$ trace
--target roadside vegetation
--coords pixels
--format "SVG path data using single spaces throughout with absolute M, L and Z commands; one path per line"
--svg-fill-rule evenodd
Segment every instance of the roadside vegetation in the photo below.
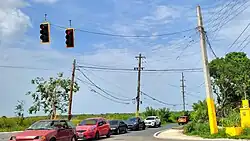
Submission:
M 35 85 L 35 92 L 30 91 L 25 94 L 30 96 L 33 100 L 33 104 L 27 110 L 29 114 L 35 114 L 38 112 L 42 112 L 46 114 L 46 116 L 40 116 L 28 117 L 24 115 L 25 111 L 24 106 L 26 101 L 21 100 L 17 102 L 14 113 L 16 114 L 16 117 L 0 117 L 0 132 L 15 131 L 23 130 L 27 128 L 36 121 L 44 119 L 53 119 L 57 114 L 59 119 L 67 119 L 67 116 L 64 114 L 67 112 L 68 104 L 68 99 L 70 88 L 70 84 L 71 80 L 64 77 L 63 73 L 58 73 L 56 77 L 51 77 L 47 80 L 42 77 L 38 77 L 32 80 L 31 79 L 31 84 Z M 163 125 L 167 123 L 175 122 L 176 118 L 182 114 L 181 112 L 173 112 L 166 108 L 155 109 L 151 107 L 147 107 L 140 115 L 142 118 L 146 118 L 147 116 L 151 116 L 156 115 L 160 117 Z M 71 118 L 72 123 L 76 125 L 86 118 L 97 117 L 103 117 L 107 119 L 119 119 L 126 120 L 131 117 L 135 116 L 135 113 L 109 113 L 105 114 L 85 114 L 73 115 L 72 120 Z M 75 93 L 81 89 L 75 81 L 73 91 Z
M 250 64 L 250 60 L 245 53 L 239 52 L 233 52 L 228 54 L 223 58 L 219 58 L 212 60 L 209 64 L 210 69 L 210 73 L 212 80 L 213 91 L 216 95 L 215 99 L 216 107 L 217 122 L 219 127 L 219 131 L 218 134 L 210 135 L 209 125 L 208 120 L 208 114 L 206 101 L 199 101 L 193 104 L 193 111 L 190 116 L 192 122 L 184 126 L 184 133 L 188 135 L 193 135 L 202 137 L 207 138 L 225 138 L 250 139 L 250 128 L 246 128 L 240 136 L 231 137 L 225 133 L 225 127 L 240 127 L 240 112 L 239 108 L 241 107 L 241 100 L 245 98 L 245 93 L 248 100 L 250 96 Z

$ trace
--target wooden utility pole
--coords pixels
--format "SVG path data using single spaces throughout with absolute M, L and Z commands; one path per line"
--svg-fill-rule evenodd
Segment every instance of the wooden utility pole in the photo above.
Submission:
M 208 60 L 206 47 L 205 32 L 203 25 L 201 10 L 200 6 L 197 6 L 197 10 L 198 24 L 198 29 L 200 33 L 200 42 L 201 50 L 202 60 L 204 76 L 205 82 L 207 106 L 208 106 L 208 112 L 210 128 L 210 132 L 211 134 L 215 134 L 218 133 L 218 129 L 217 125 L 216 116 L 215 107 L 212 92 L 211 81 L 208 64 Z
M 140 88 L 141 74 L 141 70 L 143 70 L 143 68 L 141 64 L 142 64 L 142 59 L 145 58 L 145 57 L 140 54 L 139 55 L 139 56 L 134 57 L 137 58 L 139 62 L 138 63 L 138 67 L 133 68 L 136 70 L 138 70 L 138 78 L 137 91 L 137 95 L 136 100 L 137 104 L 136 109 L 136 117 L 139 117 L 140 103 Z
M 75 75 L 76 63 L 76 59 L 73 60 L 72 73 L 71 82 L 70 89 L 69 100 L 68 115 L 68 120 L 71 120 L 72 114 L 71 110 L 72 112 L 72 103 L 73 95 L 74 81 Z
M 182 71 L 181 81 L 181 85 L 182 91 L 181 89 L 182 94 L 183 106 L 183 115 L 184 115 L 186 110 L 185 103 L 185 87 L 184 80 L 185 82 L 184 77 L 184 75 Z

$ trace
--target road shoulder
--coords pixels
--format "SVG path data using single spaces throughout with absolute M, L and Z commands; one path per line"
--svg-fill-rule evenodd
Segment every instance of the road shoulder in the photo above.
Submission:
M 167 129 L 169 130 L 165 130 L 157 132 L 154 135 L 154 137 L 159 139 L 163 139 L 180 140 L 185 140 L 200 141 L 198 140 L 205 141 L 248 141 L 250 140 L 236 139 L 238 140 L 234 139 L 221 139 L 223 138 L 217 139 L 206 139 L 199 137 L 192 136 L 188 136 L 183 134 L 183 130 L 177 129 Z

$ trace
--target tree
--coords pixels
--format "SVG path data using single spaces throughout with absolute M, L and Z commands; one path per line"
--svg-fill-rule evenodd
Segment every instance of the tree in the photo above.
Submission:
M 161 119 L 161 121 L 163 121 L 168 122 L 169 120 L 169 118 L 171 114 L 169 109 L 164 107 L 165 108 L 162 108 L 158 109 L 158 114 Z
M 213 90 L 214 92 L 217 96 L 218 111 L 220 111 L 219 116 L 224 116 L 228 115 L 229 111 L 226 109 L 230 109 L 229 107 L 235 108 L 240 106 L 241 99 L 242 100 L 245 96 L 246 95 L 249 99 L 250 77 L 250 60 L 245 53 L 241 52 L 231 52 L 233 53 L 229 53 L 223 58 L 219 58 L 212 60 L 209 64 L 210 71 L 210 75 L 212 79 Z
M 45 113 L 50 115 L 53 119 L 56 114 L 57 110 L 63 113 L 67 112 L 67 109 L 69 97 L 70 88 L 71 80 L 70 78 L 65 78 L 63 77 L 63 73 L 58 73 L 56 78 L 50 77 L 49 80 L 46 80 L 42 77 L 38 77 L 32 80 L 31 83 L 35 85 L 36 85 L 36 91 L 34 92 L 29 91 L 26 95 L 31 95 L 33 100 L 33 104 L 29 109 L 29 113 L 32 114 L 37 112 L 41 110 L 42 109 Z M 74 82 L 73 91 L 75 94 L 80 89 L 78 85 L 78 83 Z
M 143 114 L 145 117 L 149 116 L 153 116 L 157 115 L 157 110 L 151 107 L 146 107 L 145 113 L 144 111 Z
M 23 118 L 24 114 L 24 106 L 25 102 L 23 100 L 19 101 L 18 99 L 17 104 L 15 107 L 15 112 L 16 116 Z
M 193 103 L 192 108 L 193 108 L 193 112 L 191 114 L 191 120 L 193 120 L 195 122 L 199 122 L 203 123 L 208 121 L 208 115 L 207 104 L 205 100 L 203 101 L 198 101 L 197 103 Z
M 18 99 L 17 104 L 15 107 L 15 113 L 18 118 L 17 124 L 18 123 L 20 126 L 23 122 L 24 118 L 24 106 L 25 102 L 23 100 L 19 101 Z

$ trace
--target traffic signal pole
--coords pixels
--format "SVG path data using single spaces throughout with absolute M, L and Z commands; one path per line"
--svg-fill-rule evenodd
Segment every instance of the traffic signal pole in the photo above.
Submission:
M 218 130 L 216 116 L 215 106 L 212 93 L 211 81 L 208 64 L 208 60 L 206 46 L 205 35 L 205 31 L 203 25 L 201 10 L 200 6 L 197 6 L 197 11 L 198 23 L 198 27 L 200 34 L 200 42 L 202 57 L 203 68 L 205 81 L 206 94 L 206 98 L 208 110 L 209 121 L 210 127 L 210 132 L 211 134 L 215 134 L 218 133 Z

